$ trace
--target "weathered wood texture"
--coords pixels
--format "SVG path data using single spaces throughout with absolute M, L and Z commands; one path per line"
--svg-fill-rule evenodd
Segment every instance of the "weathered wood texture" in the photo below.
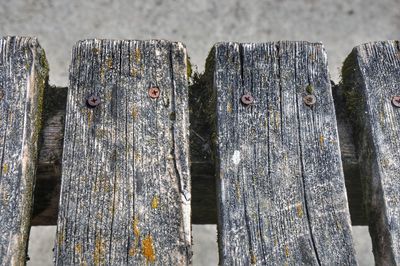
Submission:
M 29 236 L 35 178 L 37 151 L 41 118 L 41 111 L 43 92 L 48 76 L 47 63 L 44 52 L 39 45 L 37 39 L 26 37 L 3 37 L 0 41 L 0 156 L 1 160 L 0 177 L 0 265 L 24 265 L 28 240 Z
M 279 42 L 275 43 L 253 44 L 221 43 L 216 45 L 208 60 L 214 61 L 214 69 L 207 69 L 214 73 L 214 96 L 216 112 L 216 132 L 217 168 L 218 232 L 220 263 L 224 265 L 249 264 L 266 265 L 302 264 L 321 265 L 352 265 L 356 263 L 351 233 L 351 227 L 338 140 L 335 113 L 327 67 L 326 54 L 321 44 L 302 42 Z M 254 102 L 248 106 L 241 104 L 241 96 L 249 92 L 254 98 Z M 303 102 L 303 97 L 310 94 L 316 96 L 316 103 L 310 107 Z
M 376 265 L 400 265 L 400 184 L 398 180 L 400 169 L 400 128 L 399 124 L 400 118 L 400 109 L 395 107 L 392 103 L 392 97 L 400 95 L 400 45 L 398 41 L 386 41 L 366 44 L 356 47 L 346 60 L 343 67 L 342 74 L 347 106 L 352 115 L 356 142 L 364 185 L 364 196 Z
M 163 41 L 88 40 L 78 42 L 74 47 L 70 75 L 70 85 L 68 95 L 63 157 L 61 194 L 55 254 L 56 265 L 84 264 L 120 265 L 129 264 L 190 265 L 191 256 L 190 187 L 189 156 L 189 122 L 186 50 L 182 44 Z M 101 102 L 96 108 L 88 108 L 85 102 L 89 95 L 99 96 Z M 148 91 L 151 86 L 158 86 L 160 91 L 159 98 L 150 98 Z

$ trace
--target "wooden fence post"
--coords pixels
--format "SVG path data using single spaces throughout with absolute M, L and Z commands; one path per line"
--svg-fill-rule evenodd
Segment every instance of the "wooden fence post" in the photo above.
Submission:
M 218 231 L 220 263 L 224 265 L 272 264 L 351 265 L 356 264 L 351 232 L 350 218 L 345 190 L 335 114 L 327 65 L 327 57 L 322 45 L 303 42 L 279 42 L 275 43 L 251 44 L 225 43 L 217 44 L 209 55 L 206 73 L 211 73 L 209 83 L 215 89 L 210 91 L 214 103 L 213 107 L 216 112 L 215 137 L 216 147 L 218 219 Z
M 48 70 L 45 55 L 36 38 L 22 37 L 5 37 L 0 39 L 0 156 L 1 160 L 0 171 L 0 265 L 25 265 L 27 246 L 29 236 L 36 166 L 37 150 L 41 120 L 41 113 L 43 93 L 48 77 Z
M 366 206 L 376 265 L 395 265 L 400 264 L 400 184 L 399 180 L 400 166 L 400 107 L 400 46 L 399 41 L 385 41 L 365 44 L 355 47 L 345 62 L 342 70 L 343 86 L 347 107 L 351 115 L 355 134 L 355 141 L 357 145 L 363 180 L 364 199 Z
M 67 106 L 62 167 L 62 180 L 55 257 L 57 265 L 86 264 L 105 265 L 140 264 L 187 265 L 191 262 L 190 180 L 189 159 L 189 124 L 186 50 L 182 44 L 165 41 L 85 40 L 75 44 L 70 72 L 70 83 Z

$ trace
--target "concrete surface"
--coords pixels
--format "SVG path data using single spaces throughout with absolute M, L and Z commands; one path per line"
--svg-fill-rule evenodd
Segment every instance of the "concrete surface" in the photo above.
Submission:
M 211 46 L 219 41 L 261 42 L 277 40 L 297 40 L 322 41 L 327 49 L 332 79 L 338 82 L 341 63 L 354 46 L 366 42 L 377 40 L 400 39 L 400 0 L 357 0 L 353 1 L 311 0 L 249 0 L 245 1 L 215 0 L 194 1 L 182 0 L 169 1 L 157 0 L 138 1 L 126 0 L 117 1 L 105 0 L 84 1 L 80 0 L 16 0 L 12 1 L 0 0 L 0 35 L 29 35 L 39 37 L 40 44 L 45 48 L 50 65 L 50 83 L 65 87 L 68 83 L 68 68 L 72 46 L 78 39 L 93 38 L 147 39 L 158 38 L 181 41 L 186 44 L 192 63 L 198 65 L 200 72 L 203 68 L 204 61 Z M 194 226 L 194 265 L 216 265 L 217 261 L 216 231 L 214 226 Z M 54 227 L 36 227 L 32 229 L 29 255 L 31 259 L 30 265 L 51 265 L 51 252 L 54 234 Z M 370 241 L 366 228 L 353 228 L 360 265 L 373 265 Z

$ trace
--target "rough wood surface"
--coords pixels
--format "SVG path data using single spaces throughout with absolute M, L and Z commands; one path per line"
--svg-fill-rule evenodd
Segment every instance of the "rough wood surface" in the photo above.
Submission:
M 1 160 L 0 173 L 0 265 L 24 265 L 30 228 L 30 223 L 33 201 L 38 140 L 41 120 L 41 111 L 43 92 L 48 77 L 47 63 L 44 52 L 39 45 L 37 39 L 26 37 L 6 37 L 0 39 L 0 156 Z
M 190 190 L 189 155 L 189 124 L 186 50 L 181 43 L 157 41 L 88 40 L 78 42 L 74 47 L 71 68 L 64 142 L 61 194 L 55 254 L 56 265 L 88 264 L 103 265 L 145 264 L 168 265 L 189 265 L 191 258 Z M 91 95 L 100 96 L 101 104 L 94 108 L 88 108 L 84 101 Z M 151 86 L 158 86 L 160 90 L 159 98 L 153 99 L 149 97 L 148 91 Z
M 355 134 L 363 179 L 365 200 L 370 232 L 372 239 L 376 265 L 400 265 L 400 183 L 398 179 L 400 170 L 400 128 L 399 124 L 400 118 L 400 108 L 396 108 L 392 103 L 392 96 L 400 96 L 400 43 L 396 41 L 386 41 L 366 44 L 356 47 L 345 61 L 342 72 L 347 107 L 352 115 Z
M 208 60 L 214 62 L 214 69 L 208 69 L 214 73 L 214 99 L 216 103 L 217 196 L 219 213 L 218 231 L 220 263 L 224 265 L 251 264 L 291 265 L 295 264 L 318 265 L 352 265 L 356 264 L 351 232 L 351 227 L 344 182 L 333 101 L 327 67 L 326 54 L 321 44 L 302 42 L 278 42 L 261 44 L 220 43 L 216 45 Z M 248 106 L 241 104 L 241 96 L 249 92 L 254 98 L 254 102 Z M 316 104 L 309 108 L 303 101 L 303 97 L 310 94 L 316 96 Z

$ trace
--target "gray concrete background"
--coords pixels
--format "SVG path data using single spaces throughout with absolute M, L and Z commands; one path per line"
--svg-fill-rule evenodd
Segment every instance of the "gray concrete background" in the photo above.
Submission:
M 180 41 L 186 44 L 192 63 L 198 66 L 199 71 L 203 70 L 204 61 L 211 46 L 219 41 L 261 42 L 277 40 L 297 40 L 320 41 L 324 43 L 328 54 L 330 72 L 333 80 L 338 81 L 341 63 L 354 46 L 369 41 L 392 39 L 400 39 L 400 0 L 358 0 L 354 1 L 314 0 L 251 0 L 245 1 L 215 0 L 194 1 L 182 0 L 169 1 L 157 0 L 138 1 L 128 0 L 117 1 L 97 0 L 88 1 L 76 0 L 16 0 L 12 1 L 0 0 L 0 35 L 26 35 L 37 36 L 42 46 L 46 51 L 50 66 L 50 82 L 59 86 L 68 86 L 68 70 L 71 48 L 77 40 L 88 38 L 144 39 L 159 38 Z M 194 226 L 194 265 L 217 265 L 216 231 L 214 226 Z M 33 227 L 29 251 L 31 259 L 30 265 L 51 265 L 51 252 L 55 231 L 54 227 Z M 370 241 L 367 230 L 363 227 L 353 227 L 354 234 L 360 265 L 373 265 Z

